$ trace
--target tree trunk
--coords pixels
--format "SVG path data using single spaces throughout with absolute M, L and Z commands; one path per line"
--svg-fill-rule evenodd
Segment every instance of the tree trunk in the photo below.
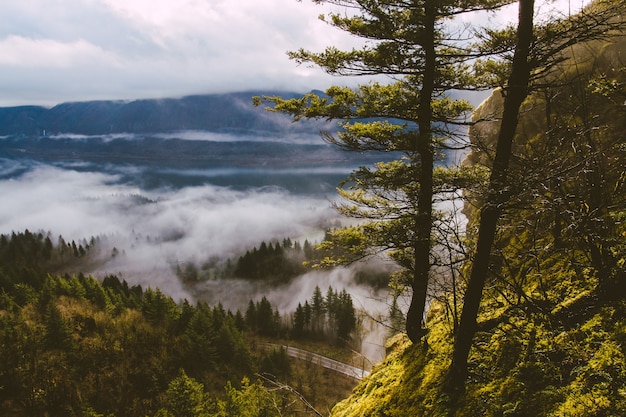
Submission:
M 406 326 L 407 334 L 411 341 L 415 343 L 426 333 L 423 320 L 426 304 L 430 267 L 431 232 L 432 228 L 433 173 L 434 159 L 432 137 L 432 108 L 431 104 L 434 88 L 434 82 L 436 67 L 435 34 L 435 0 L 425 1 L 424 12 L 424 38 L 421 46 L 424 51 L 424 72 L 419 101 L 418 118 L 418 124 L 419 132 L 415 146 L 420 159 L 418 207 L 415 220 L 416 234 L 414 246 L 414 261 L 411 304 L 407 313 Z
M 513 141 L 518 122 L 519 109 L 527 95 L 530 70 L 528 59 L 530 47 L 533 39 L 533 28 L 534 0 L 519 0 L 519 17 L 517 35 L 517 42 L 507 87 L 504 92 L 505 96 L 503 113 L 490 180 L 489 192 L 485 203 L 481 210 L 477 244 L 459 325 L 455 338 L 452 361 L 444 385 L 446 391 L 454 397 L 463 392 L 467 371 L 467 361 L 476 329 L 476 321 L 484 286 L 490 263 L 491 248 L 495 238 L 497 223 L 504 205 L 508 199 L 507 176 Z

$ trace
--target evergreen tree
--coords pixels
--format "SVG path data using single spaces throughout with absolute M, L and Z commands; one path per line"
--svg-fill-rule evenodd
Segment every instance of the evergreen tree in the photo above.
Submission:
M 355 312 L 351 296 L 350 296 L 345 289 L 339 293 L 337 305 L 338 305 L 336 316 L 336 334 L 339 340 L 348 340 L 351 332 L 355 330 L 356 326 L 356 319 Z
M 214 317 L 209 307 L 204 304 L 197 305 L 197 307 L 184 332 L 184 348 L 183 359 L 186 369 L 190 370 L 201 369 L 210 369 L 216 366 L 218 358 L 216 343 L 217 335 L 215 329 Z
M 294 313 L 293 318 L 293 331 L 296 338 L 300 337 L 304 334 L 305 324 L 305 314 L 304 309 L 301 303 L 299 303 Z
M 45 326 L 45 341 L 49 349 L 69 350 L 72 346 L 72 329 L 62 314 L 58 307 L 54 303 L 54 299 L 47 303 L 44 322 Z
M 254 331 L 258 330 L 257 329 L 257 325 L 258 321 L 256 305 L 255 304 L 251 299 L 248 304 L 248 306 L 245 313 L 245 322 L 248 328 Z
M 405 282 L 412 290 L 412 300 L 407 315 L 407 334 L 415 342 L 425 333 L 423 318 L 431 272 L 433 229 L 437 216 L 433 209 L 434 199 L 459 187 L 460 170 L 450 175 L 434 167 L 446 149 L 455 147 L 455 127 L 465 123 L 470 107 L 467 102 L 450 98 L 450 91 L 466 89 L 471 90 L 486 87 L 485 80 L 471 76 L 468 63 L 484 54 L 479 50 L 475 50 L 456 33 L 443 25 L 454 17 L 479 10 L 496 9 L 511 1 L 485 0 L 466 1 L 450 0 L 379 1 L 367 0 L 331 0 L 327 2 L 347 6 L 357 11 L 348 15 L 336 13 L 329 16 L 329 24 L 372 42 L 359 49 L 343 52 L 331 46 L 319 54 L 301 50 L 290 54 L 297 62 L 312 62 L 330 73 L 340 75 L 390 75 L 399 81 L 386 85 L 375 83 L 361 86 L 357 89 L 334 87 L 327 89 L 324 95 L 308 94 L 299 99 L 283 100 L 278 97 L 265 98 L 274 104 L 273 109 L 293 115 L 295 120 L 306 118 L 340 119 L 342 129 L 337 135 L 325 134 L 327 140 L 345 149 L 356 151 L 398 152 L 401 157 L 395 161 L 377 164 L 374 168 L 360 168 L 351 175 L 348 189 L 339 190 L 347 204 L 337 206 L 341 212 L 367 221 L 361 226 L 337 233 L 337 243 L 351 248 L 352 259 L 339 259 L 345 262 L 377 252 L 391 250 L 392 258 L 406 271 Z
M 335 292 L 331 286 L 329 286 L 326 295 L 324 304 L 326 308 L 327 318 L 329 327 L 334 328 L 334 324 L 337 317 L 340 306 L 338 296 Z
M 257 330 L 261 335 L 268 336 L 275 336 L 277 333 L 279 325 L 279 321 L 276 316 L 272 306 L 268 299 L 264 295 L 261 300 L 256 304 L 256 310 Z
M 265 389 L 260 382 L 251 384 L 249 379 L 245 378 L 241 383 L 241 390 L 235 389 L 229 381 L 226 386 L 226 399 L 218 401 L 218 416 L 231 417 L 239 416 L 254 417 L 278 417 L 282 415 L 281 410 L 276 407 L 278 400 L 271 392 Z
M 195 417 L 208 416 L 207 403 L 204 392 L 204 385 L 189 377 L 181 368 L 179 376 L 170 382 L 168 386 L 167 393 L 168 401 L 167 410 L 172 416 L 181 417 Z
M 311 309 L 311 322 L 312 332 L 320 334 L 324 331 L 324 322 L 326 309 L 325 308 L 325 301 L 320 289 L 319 286 L 316 286 L 310 303 Z
M 158 288 L 154 290 L 150 288 L 148 288 L 143 296 L 141 304 L 141 309 L 146 318 L 154 323 L 163 323 L 175 321 L 180 313 L 178 307 L 172 299 L 161 292 Z
M 307 330 L 311 330 L 312 320 L 312 309 L 307 299 L 303 307 L 304 317 L 304 328 Z

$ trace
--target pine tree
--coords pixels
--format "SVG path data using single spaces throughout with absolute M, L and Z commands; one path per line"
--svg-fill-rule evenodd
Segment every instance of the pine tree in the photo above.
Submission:
M 168 402 L 167 409 L 173 416 L 182 417 L 189 417 L 208 416 L 207 407 L 207 401 L 205 397 L 203 385 L 187 375 L 181 368 L 179 376 L 170 382 L 168 386 L 167 393 Z
M 301 337 L 304 333 L 305 325 L 305 314 L 304 309 L 301 303 L 299 303 L 294 313 L 293 318 L 293 326 L 294 336 L 297 338 Z
M 245 313 L 245 322 L 248 328 L 256 332 L 257 328 L 258 319 L 257 314 L 257 309 L 255 304 L 251 299 L 248 304 L 248 306 Z
M 322 333 L 324 331 L 325 305 L 325 301 L 319 286 L 316 286 L 310 303 L 311 309 L 311 322 L 312 332 L 318 334 Z
M 44 321 L 45 325 L 45 341 L 48 348 L 52 349 L 69 350 L 72 346 L 72 330 L 69 324 L 63 316 L 59 309 L 55 304 L 53 299 L 48 304 L 46 308 Z
M 328 141 L 348 150 L 363 151 L 397 152 L 400 156 L 397 160 L 359 169 L 350 176 L 348 188 L 338 190 L 347 203 L 336 206 L 342 213 L 365 220 L 361 226 L 336 233 L 336 242 L 350 248 L 352 259 L 339 259 L 343 262 L 367 256 L 374 252 L 390 252 L 393 258 L 404 270 L 404 283 L 412 288 L 412 298 L 406 321 L 407 332 L 412 341 L 418 341 L 425 333 L 423 320 L 431 273 L 433 229 L 438 217 L 433 202 L 459 187 L 460 171 L 449 174 L 435 167 L 446 151 L 457 146 L 457 127 L 464 124 L 471 108 L 467 102 L 450 98 L 450 91 L 479 89 L 490 86 L 484 79 L 472 77 L 468 62 L 490 53 L 472 49 L 460 34 L 443 26 L 454 17 L 479 10 L 496 9 L 511 1 L 485 0 L 466 1 L 450 0 L 377 1 L 371 0 L 332 0 L 327 2 L 353 8 L 354 14 L 330 14 L 327 21 L 333 26 L 371 42 L 359 49 L 343 52 L 331 46 L 319 54 L 302 50 L 289 54 L 299 63 L 314 63 L 331 74 L 342 75 L 388 75 L 399 81 L 389 84 L 371 83 L 354 89 L 335 86 L 327 89 L 323 95 L 311 93 L 299 99 L 283 100 L 279 97 L 264 97 L 273 104 L 273 110 L 291 114 L 295 119 L 318 118 L 343 120 L 340 133 L 324 135 Z
M 337 315 L 336 334 L 339 340 L 348 340 L 351 332 L 355 330 L 356 326 L 356 320 L 355 311 L 351 297 L 344 288 L 338 296 L 338 308 Z

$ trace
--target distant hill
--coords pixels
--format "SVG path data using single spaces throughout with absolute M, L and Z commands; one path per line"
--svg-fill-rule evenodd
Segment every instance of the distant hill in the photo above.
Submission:
M 95 101 L 62 103 L 51 108 L 36 106 L 25 106 L 0 108 L 0 135 L 17 135 L 40 136 L 63 133 L 67 134 L 102 135 L 118 133 L 146 133 L 171 132 L 185 130 L 198 130 L 222 133 L 268 135 L 280 133 L 307 132 L 314 133 L 319 131 L 321 123 L 309 122 L 293 124 L 287 116 L 268 112 L 252 105 L 252 96 L 269 92 L 240 92 L 236 93 L 188 96 L 180 98 L 154 99 L 146 99 L 130 101 Z M 290 92 L 270 92 L 287 98 L 301 96 L 301 94 Z
M 147 188 L 178 187 L 208 183 L 239 188 L 277 186 L 299 193 L 324 193 L 335 188 L 350 169 L 397 156 L 390 154 L 348 152 L 325 142 L 320 136 L 320 130 L 334 130 L 337 125 L 322 121 L 301 121 L 294 124 L 289 116 L 267 111 L 262 107 L 253 107 L 252 97 L 256 95 L 279 95 L 285 98 L 301 97 L 298 93 L 274 92 L 242 92 L 236 93 L 190 96 L 178 98 L 126 101 L 98 101 L 63 103 L 51 108 L 28 106 L 0 108 L 0 165 L 13 160 L 29 168 L 33 162 L 65 166 L 70 163 L 75 170 L 78 162 L 83 168 L 115 172 L 121 166 L 140 166 L 142 174 L 121 174 L 124 180 Z M 9 169 L 0 173 L 0 179 L 12 178 L 19 170 Z M 296 174 L 301 169 L 307 173 Z

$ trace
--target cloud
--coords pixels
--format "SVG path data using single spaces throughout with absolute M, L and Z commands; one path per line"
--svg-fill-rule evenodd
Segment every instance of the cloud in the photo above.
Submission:
M 287 58 L 286 52 L 302 48 L 318 52 L 331 45 L 346 50 L 363 42 L 318 20 L 318 15 L 343 9 L 327 4 L 317 5 L 312 1 L 270 0 L 74 0 L 51 2 L 44 0 L 4 0 L 0 5 L 0 105 L 36 104 L 51 105 L 66 101 L 174 97 L 190 94 L 243 91 L 252 89 L 306 91 L 336 83 L 354 85 L 368 80 L 361 78 L 335 78 L 307 65 L 299 66 Z M 558 0 L 541 2 L 538 6 L 538 17 L 547 16 L 555 10 L 561 14 L 574 13 L 589 0 Z M 500 14 L 478 14 L 465 21 L 502 25 L 515 19 L 516 7 L 510 7 Z
M 240 91 L 252 89 L 288 89 L 303 91 L 330 84 L 331 78 L 321 71 L 297 66 L 287 58 L 286 51 L 303 47 L 320 49 L 330 44 L 349 45 L 355 42 L 344 34 L 319 21 L 316 16 L 328 8 L 309 3 L 289 0 L 194 1 L 144 0 L 67 0 L 63 2 L 49 2 L 42 0 L 8 0 L 0 4 L 0 58 L 0 105 L 29 104 L 51 105 L 64 101 L 95 99 L 129 99 L 174 96 L 197 93 Z
M 0 207 L 0 231 L 49 229 L 72 240 L 102 234 L 109 235 L 130 236 L 132 231 L 138 235 L 158 237 L 181 235 L 175 242 L 165 242 L 170 254 L 181 259 L 215 254 L 223 255 L 270 238 L 299 237 L 318 229 L 324 220 L 333 214 L 326 199 L 313 197 L 294 196 L 278 188 L 266 188 L 244 191 L 208 185 L 146 192 L 135 186 L 120 183 L 117 175 L 62 169 L 40 164 L 23 175 L 0 181 L 0 190 L 6 203 Z M 20 172 L 16 167 L 3 165 L 3 172 Z
M 318 145 L 324 143 L 318 132 L 314 134 L 303 132 L 304 133 L 277 134 L 270 136 L 262 136 L 250 134 L 246 135 L 223 133 L 195 130 L 183 130 L 185 131 L 157 133 L 150 136 L 165 139 L 177 139 L 194 141 L 225 142 L 260 141 L 282 142 L 287 143 L 307 144 Z M 121 137 L 128 137 L 131 135 L 124 135 L 117 135 Z M 58 135 L 59 138 L 66 137 L 63 135 Z
M 146 134 L 124 133 L 120 133 L 101 135 L 93 135 L 70 133 L 58 133 L 47 135 L 45 138 L 63 140 L 67 139 L 79 141 L 87 141 L 91 140 L 100 141 L 106 143 L 116 140 L 132 141 L 133 140 L 143 140 L 147 136 L 151 138 L 184 140 L 191 141 L 229 143 L 242 142 L 274 142 L 305 145 L 321 145 L 325 143 L 319 133 L 298 132 L 294 133 L 275 133 L 270 135 L 266 132 L 257 133 L 239 134 L 223 133 L 199 130 L 183 130 L 179 131 Z M 10 136 L 0 136 L 0 140 L 9 138 Z
M 68 242 L 100 237 L 99 253 L 86 264 L 75 266 L 76 270 L 100 277 L 116 273 L 132 285 L 157 287 L 175 299 L 203 300 L 213 304 L 222 303 L 226 308 L 245 310 L 250 299 L 257 300 L 265 294 L 284 316 L 290 314 L 298 304 L 310 299 L 317 284 L 325 294 L 329 285 L 340 291 L 345 288 L 352 296 L 356 307 L 377 316 L 386 313 L 385 289 L 376 292 L 366 285 L 355 284 L 353 271 L 348 268 L 310 272 L 281 287 L 268 287 L 258 283 L 234 279 L 205 281 L 193 286 L 184 285 L 175 273 L 176 265 L 183 267 L 189 262 L 199 265 L 212 258 L 234 259 L 261 242 L 288 237 L 295 240 L 320 241 L 327 226 L 338 217 L 325 197 L 291 194 L 277 187 L 256 188 L 246 191 L 208 185 L 161 189 L 148 191 L 124 182 L 123 177 L 141 174 L 141 169 L 133 167 L 95 171 L 87 164 L 81 163 L 63 168 L 29 162 L 0 159 L 0 194 L 4 197 L 0 209 L 0 233 L 9 234 L 14 231 L 51 232 L 53 241 L 60 235 Z M 368 354 L 371 359 L 381 359 L 381 333 L 367 335 L 364 347 L 371 350 Z M 113 247 L 120 253 L 113 258 Z M 293 175 L 307 175 L 295 171 Z
M 0 41 L 0 50 L 4 51 L 0 56 L 0 65 L 35 68 L 39 67 L 54 68 L 69 68 L 82 65 L 88 62 L 102 64 L 115 65 L 118 59 L 97 46 L 83 40 L 65 43 L 50 39 L 31 39 L 19 36 L 10 36 Z

